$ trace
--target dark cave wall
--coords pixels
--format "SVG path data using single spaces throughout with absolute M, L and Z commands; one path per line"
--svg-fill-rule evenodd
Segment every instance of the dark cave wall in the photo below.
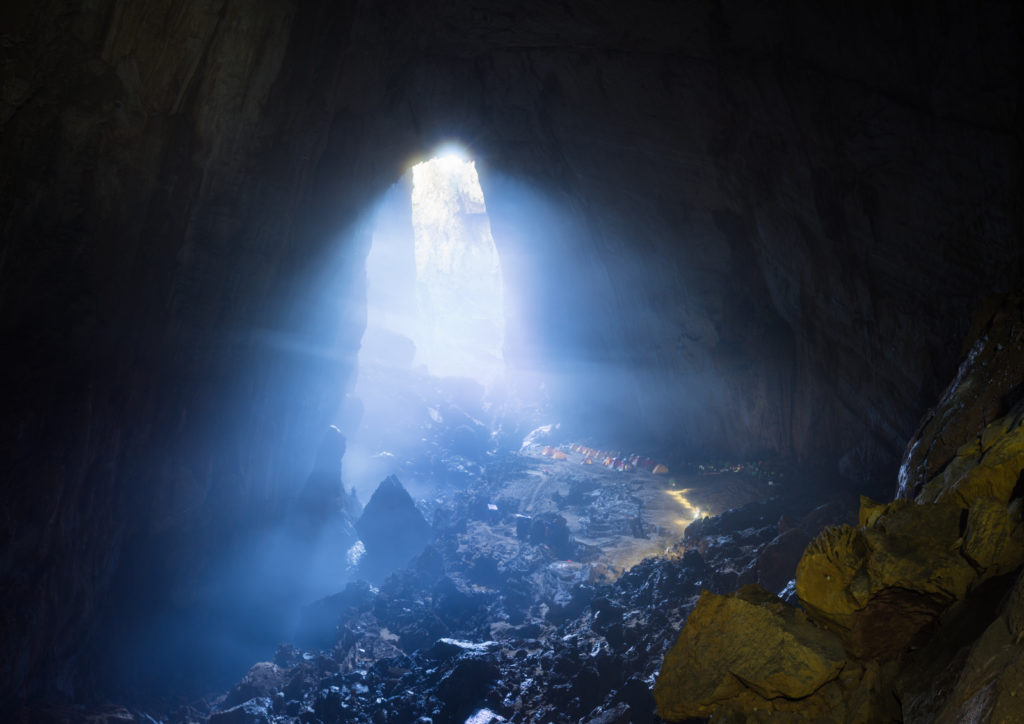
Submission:
M 460 138 L 478 159 L 499 246 L 521 220 L 510 189 L 518 182 L 561 212 L 537 232 L 520 269 L 546 271 L 531 281 L 537 347 L 560 346 L 547 360 L 560 400 L 594 421 L 612 420 L 655 446 L 743 453 L 773 451 L 834 458 L 853 448 L 852 474 L 893 459 L 955 366 L 971 309 L 984 294 L 1019 287 L 1022 277 L 1019 91 L 1020 11 L 1011 3 L 911 3 L 826 11 L 795 5 L 769 12 L 752 3 L 536 3 L 512 9 L 501 3 L 172 2 L 7 3 L 0 14 L 2 32 L 0 321 L 8 353 L 4 410 L 4 618 L 3 697 L 71 689 L 82 678 L 78 659 L 113 576 L 125 560 L 150 571 L 138 586 L 157 604 L 169 597 L 186 600 L 211 553 L 273 515 L 306 473 L 322 428 L 336 416 L 364 322 L 362 266 L 370 231 L 365 211 L 412 160 L 442 138 Z M 594 284 L 583 295 L 562 283 L 560 273 Z

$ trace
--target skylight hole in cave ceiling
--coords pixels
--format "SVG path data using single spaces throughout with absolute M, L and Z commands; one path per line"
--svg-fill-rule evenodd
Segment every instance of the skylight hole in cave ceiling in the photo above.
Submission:
M 367 263 L 367 326 L 361 361 L 386 366 L 422 365 L 430 375 L 441 377 L 468 377 L 487 386 L 504 373 L 503 348 L 505 334 L 504 285 L 500 260 L 492 235 L 484 197 L 474 162 L 451 153 L 416 165 L 411 170 L 411 197 L 404 208 L 399 204 L 384 205 L 378 221 Z M 399 210 L 411 210 L 411 234 L 407 220 Z

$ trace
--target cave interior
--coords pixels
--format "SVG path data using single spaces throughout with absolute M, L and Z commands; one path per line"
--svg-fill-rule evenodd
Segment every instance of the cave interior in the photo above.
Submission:
M 0 715 L 21 722 L 636 722 L 749 719 L 758 710 L 803 721 L 906 721 L 1017 720 L 1008 701 L 1024 680 L 1024 527 L 1024 243 L 1021 129 L 1022 10 L 1015 2 L 765 3 L 742 0 L 527 3 L 296 0 L 13 0 L 0 9 L 0 316 L 4 343 Z M 775 628 L 806 644 L 803 673 L 763 674 L 765 654 L 742 633 Z M 415 196 L 436 157 L 462 170 L 456 195 Z M 686 653 L 704 637 L 746 654 L 717 666 Z M 462 241 L 428 250 L 427 236 L 455 231 Z M 449 217 L 424 221 L 429 203 L 448 204 Z M 462 268 L 463 287 L 444 286 Z

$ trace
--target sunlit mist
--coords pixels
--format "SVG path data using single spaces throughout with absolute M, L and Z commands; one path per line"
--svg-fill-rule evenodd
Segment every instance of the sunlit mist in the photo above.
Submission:
M 440 376 L 461 376 L 487 382 L 500 373 L 504 332 L 503 287 L 500 263 L 491 231 L 483 194 L 474 162 L 449 155 L 413 166 L 412 219 L 415 236 L 416 296 L 418 308 L 417 360 L 423 362 L 431 373 Z

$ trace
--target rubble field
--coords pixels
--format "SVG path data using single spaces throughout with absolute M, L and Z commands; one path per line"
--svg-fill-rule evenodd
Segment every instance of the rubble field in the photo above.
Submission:
M 704 588 L 724 593 L 744 583 L 760 582 L 785 593 L 804 542 L 826 523 L 848 520 L 852 510 L 835 504 L 818 506 L 763 471 L 733 466 L 654 475 L 650 469 L 583 464 L 587 456 L 564 444 L 555 458 L 538 446 L 488 461 L 474 484 L 441 490 L 414 503 L 432 528 L 432 541 L 404 566 L 373 586 L 356 569 L 344 590 L 306 607 L 295 641 L 281 646 L 273 660 L 259 663 L 228 694 L 176 709 L 167 719 L 174 723 L 247 724 L 274 722 L 658 722 L 652 690 L 661 662 Z M 386 508 L 408 525 L 411 496 L 407 501 Z M 370 510 L 385 510 L 371 499 L 357 525 L 365 529 Z M 390 479 L 387 495 L 394 499 L 396 479 Z

